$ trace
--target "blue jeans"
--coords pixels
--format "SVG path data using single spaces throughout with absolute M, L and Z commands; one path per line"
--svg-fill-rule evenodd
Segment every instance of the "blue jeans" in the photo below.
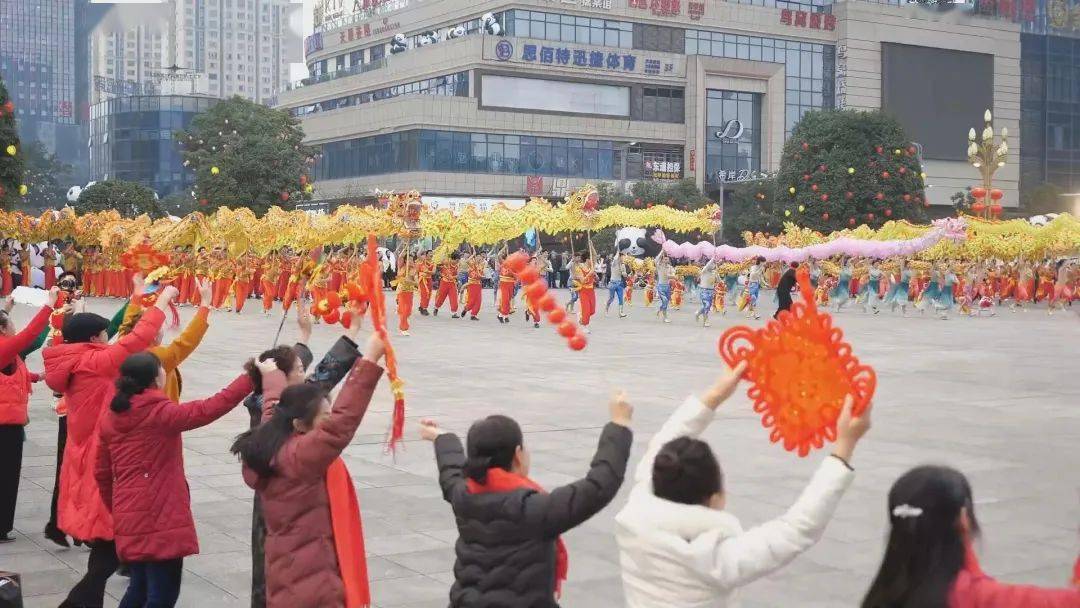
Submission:
M 712 309 L 715 292 L 715 288 L 699 288 L 699 297 L 701 301 L 701 305 L 698 314 L 707 318 Z
M 670 303 L 671 295 L 671 287 L 669 282 L 668 284 L 658 285 L 656 289 L 660 303 L 659 312 L 666 312 Z
M 608 285 L 609 297 L 606 307 L 610 307 L 614 299 L 617 297 L 618 301 L 620 307 L 624 305 L 625 281 L 621 279 L 610 281 Z
M 569 301 L 569 304 L 573 304 L 579 300 L 579 291 L 575 289 L 571 289 L 571 297 Z
M 760 290 L 760 284 L 755 282 L 756 283 L 749 283 L 747 289 L 748 289 L 749 305 L 751 307 L 755 307 L 757 303 Z
M 131 576 L 127 591 L 119 604 L 119 608 L 173 608 L 179 598 L 183 564 L 183 558 L 178 558 L 173 560 L 146 562 L 133 562 L 129 564 Z

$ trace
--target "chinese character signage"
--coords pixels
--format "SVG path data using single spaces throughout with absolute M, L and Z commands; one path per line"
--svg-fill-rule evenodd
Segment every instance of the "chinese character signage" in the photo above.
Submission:
M 543 189 L 543 176 L 527 176 L 526 181 L 526 194 L 529 196 L 541 196 L 544 194 Z
M 485 41 L 485 58 L 501 62 L 524 63 L 544 67 L 597 70 L 609 72 L 656 75 L 681 77 L 685 70 L 685 59 L 664 54 L 646 57 L 630 49 L 597 48 L 562 46 L 558 43 L 520 39 L 513 42 L 507 39 L 488 36 Z
M 318 32 L 306 37 L 305 42 L 305 57 L 313 53 L 323 49 L 323 36 L 321 32 Z
M 782 9 L 780 15 L 780 20 L 781 24 L 797 27 L 833 31 L 836 29 L 836 18 L 833 14 L 810 13 L 803 11 L 788 9 Z
M 629 8 L 636 8 L 650 11 L 653 15 L 662 16 L 677 16 L 681 14 L 681 10 L 682 0 L 627 0 Z M 702 11 L 704 10 L 702 5 Z
M 677 180 L 682 178 L 681 162 L 646 160 L 644 162 L 644 179 L 667 180 Z
M 381 24 L 377 24 L 367 23 L 347 28 L 339 32 L 339 44 L 343 44 L 354 41 L 361 40 L 375 36 L 381 36 L 399 30 L 401 26 L 400 22 L 389 22 L 389 18 L 383 18 Z
M 568 8 L 575 8 L 579 7 L 583 9 L 611 10 L 613 4 L 613 0 L 547 0 L 550 4 L 566 6 Z

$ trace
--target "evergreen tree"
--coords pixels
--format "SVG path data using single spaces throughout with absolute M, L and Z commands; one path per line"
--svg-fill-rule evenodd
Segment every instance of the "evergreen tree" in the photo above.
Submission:
M 827 232 L 861 224 L 877 227 L 889 220 L 908 220 L 915 223 L 927 222 L 923 171 L 915 148 L 897 120 L 879 111 L 867 112 L 846 110 L 809 112 L 799 121 L 785 145 L 773 193 L 773 214 L 777 219 Z
M 24 170 L 24 164 L 21 147 L 17 131 L 14 113 L 15 107 L 2 80 L 0 80 L 0 208 L 11 208 L 19 200 Z
M 119 180 L 110 180 L 99 182 L 82 190 L 75 208 L 80 213 L 88 213 L 116 209 L 123 217 L 136 217 L 143 214 L 147 214 L 153 218 L 159 218 L 165 215 L 157 201 L 154 192 L 147 187 L 135 182 Z

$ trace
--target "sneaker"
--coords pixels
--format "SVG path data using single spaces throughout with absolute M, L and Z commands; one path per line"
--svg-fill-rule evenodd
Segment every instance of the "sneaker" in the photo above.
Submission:
M 65 534 L 61 531 L 53 524 L 47 524 L 44 530 L 44 534 L 47 539 L 62 547 L 71 547 Z
M 669 323 L 671 322 L 670 319 L 666 318 L 664 318 L 663 321 L 665 323 Z
M 625 313 L 620 313 L 619 316 L 619 318 L 626 318 L 628 315 Z
M 455 319 L 459 318 L 459 315 L 455 313 L 451 315 L 451 318 Z
M 10 532 L 8 533 L 0 534 L 0 544 L 10 543 L 15 541 L 16 539 L 15 537 L 11 536 Z
M 539 322 L 534 322 L 533 327 L 535 328 L 539 328 L 540 326 Z
M 479 320 L 477 316 L 473 315 L 474 316 L 470 316 L 470 320 L 474 321 L 478 321 Z
M 711 327 L 711 324 L 707 321 L 705 321 L 703 325 L 703 327 L 707 328 Z
M 436 308 L 434 310 L 433 308 L 432 315 L 434 316 L 438 316 L 439 310 L 440 309 Z
M 427 310 L 428 309 L 420 308 L 419 307 L 418 311 L 421 316 L 428 316 L 429 314 Z

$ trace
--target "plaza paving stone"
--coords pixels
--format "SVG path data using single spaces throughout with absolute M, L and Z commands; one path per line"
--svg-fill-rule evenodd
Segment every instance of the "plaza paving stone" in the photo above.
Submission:
M 870 316 L 849 309 L 838 316 L 859 357 L 876 368 L 879 381 L 873 428 L 853 458 L 857 476 L 820 543 L 777 574 L 748 585 L 742 595 L 745 608 L 856 606 L 879 563 L 886 529 L 885 494 L 897 476 L 918 463 L 947 463 L 971 477 L 984 534 L 979 546 L 986 571 L 1008 581 L 1048 585 L 1063 585 L 1076 558 L 1080 467 L 1080 317 L 1072 311 L 1051 317 L 1036 311 L 976 319 Z M 488 303 L 479 322 L 414 316 L 412 338 L 395 338 L 408 397 L 407 440 L 395 456 L 385 453 L 383 441 L 392 410 L 389 389 L 382 385 L 361 428 L 344 455 L 357 485 L 364 521 L 374 601 L 379 608 L 445 607 L 453 567 L 454 519 L 439 493 L 431 445 L 417 439 L 416 420 L 429 416 L 462 435 L 472 420 L 495 411 L 512 415 L 522 424 L 532 456 L 533 477 L 549 488 L 583 475 L 607 413 L 607 398 L 614 388 L 626 389 L 635 408 L 633 468 L 649 438 L 687 393 L 705 387 L 721 370 L 715 343 L 723 328 L 743 321 L 738 315 L 715 319 L 711 329 L 694 326 L 690 309 L 674 313 L 671 325 L 660 324 L 651 310 L 633 307 L 628 318 L 597 316 L 587 351 L 572 353 L 549 325 L 535 330 L 517 315 L 511 325 L 498 324 Z M 251 491 L 242 483 L 239 464 L 226 452 L 233 437 L 247 426 L 247 413 L 240 407 L 213 425 L 185 434 L 185 460 L 202 553 L 187 559 L 180 607 L 229 608 L 249 605 Z M 32 399 L 16 524 L 17 541 L 0 546 L 0 569 L 23 573 L 27 608 L 56 607 L 85 567 L 87 551 L 79 548 L 61 549 L 42 538 L 53 480 L 56 421 L 48 391 L 40 384 Z M 801 459 L 771 444 L 742 391 L 726 403 L 706 435 L 724 466 L 729 508 L 747 527 L 781 514 L 802 488 L 823 454 Z M 245 358 L 271 345 L 281 315 L 263 317 L 252 300 L 245 314 L 213 313 L 209 335 L 182 368 L 185 398 L 203 398 L 231 381 Z M 610 507 L 566 536 L 571 566 L 562 601 L 563 606 L 619 607 L 622 595 L 612 521 L 629 488 L 625 486 Z M 336 337 L 336 329 L 318 326 L 311 346 L 319 357 Z M 106 605 L 115 606 L 127 579 L 113 577 Z M 96 299 L 89 309 L 110 314 L 119 303 Z M 296 330 L 290 318 L 283 336 L 292 340 Z M 28 319 L 28 310 L 14 312 L 19 324 Z M 40 369 L 40 355 L 32 356 L 30 369 Z

